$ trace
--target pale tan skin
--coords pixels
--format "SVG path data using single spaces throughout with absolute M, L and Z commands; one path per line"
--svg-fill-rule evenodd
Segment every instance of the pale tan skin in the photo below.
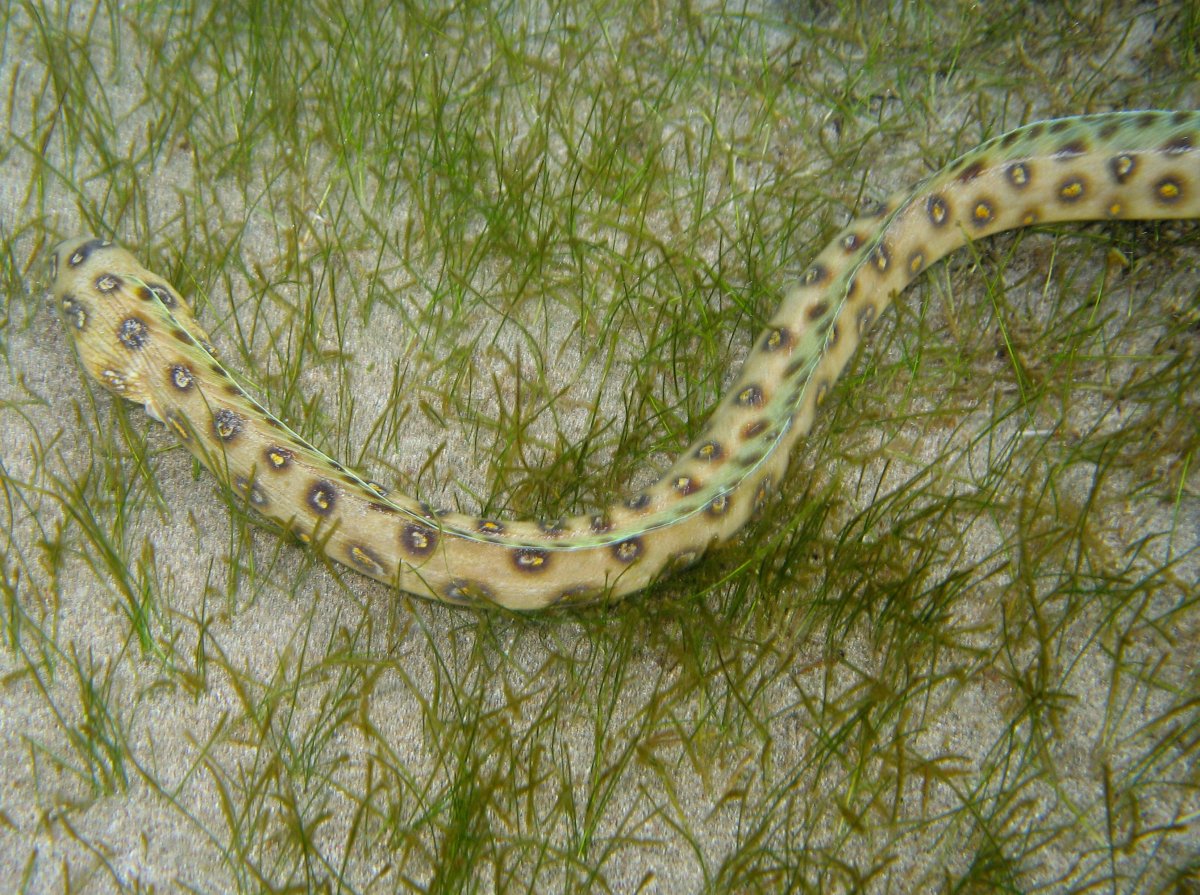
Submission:
M 932 263 L 971 240 L 1039 221 L 1200 218 L 1200 112 L 1132 112 L 1079 117 L 1032 124 L 973 149 L 918 186 L 849 224 L 788 292 L 700 436 L 660 481 L 598 513 L 552 522 L 484 520 L 457 513 L 436 513 L 410 497 L 385 492 L 307 444 L 242 390 L 215 358 L 209 339 L 177 292 L 121 248 L 101 240 L 71 239 L 55 249 L 53 292 L 86 370 L 111 392 L 144 405 L 149 415 L 167 424 L 208 469 L 243 494 L 251 506 L 359 572 L 415 594 L 458 604 L 498 605 L 521 610 L 619 597 L 643 588 L 668 570 L 688 564 L 741 529 L 781 481 L 791 448 L 811 429 L 815 413 L 873 321 L 898 292 Z

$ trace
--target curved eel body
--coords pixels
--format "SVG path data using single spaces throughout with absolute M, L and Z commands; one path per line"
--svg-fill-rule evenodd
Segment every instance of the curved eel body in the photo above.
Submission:
M 814 415 L 869 327 L 894 296 L 932 263 L 973 239 L 1039 222 L 1200 217 L 1200 112 L 1147 111 L 1100 114 L 1033 123 L 990 140 L 922 182 L 851 222 L 814 261 L 776 309 L 731 389 L 715 409 L 702 433 L 660 480 L 595 514 L 551 521 L 501 521 L 439 511 L 368 481 L 310 445 L 246 393 L 217 359 L 207 336 L 180 293 L 118 246 L 96 238 L 65 241 L 54 250 L 54 295 L 85 369 L 115 395 L 143 404 L 149 415 L 165 423 L 203 464 L 258 511 L 354 570 L 414 594 L 457 604 L 498 605 L 521 610 L 619 597 L 645 587 L 665 572 L 694 562 L 711 546 L 731 539 L 780 484 L 791 448 L 812 426 Z

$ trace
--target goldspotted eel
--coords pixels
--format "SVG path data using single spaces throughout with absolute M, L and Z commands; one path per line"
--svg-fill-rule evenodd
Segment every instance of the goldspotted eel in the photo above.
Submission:
M 691 564 L 711 546 L 730 540 L 779 485 L 793 444 L 811 429 L 815 413 L 863 336 L 891 299 L 930 264 L 973 239 L 1039 222 L 1200 217 L 1200 111 L 1137 111 L 1082 116 L 1032 123 L 981 144 L 921 183 L 852 221 L 817 257 L 786 295 L 755 343 L 732 389 L 717 406 L 699 437 L 660 480 L 597 513 L 552 521 L 503 521 L 434 510 L 420 501 L 374 484 L 312 446 L 248 395 L 217 358 L 208 337 L 177 290 L 111 242 L 89 238 L 64 242 L 54 250 L 54 295 L 85 369 L 114 394 L 145 405 L 219 479 L 242 494 L 249 505 L 342 564 L 413 594 L 458 604 L 497 605 L 523 610 L 618 597 L 642 589 L 667 571 Z

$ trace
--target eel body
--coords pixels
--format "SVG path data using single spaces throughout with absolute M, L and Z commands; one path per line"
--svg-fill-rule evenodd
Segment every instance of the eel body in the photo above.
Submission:
M 108 391 L 145 406 L 220 480 L 241 493 L 251 507 L 358 572 L 420 596 L 457 604 L 498 605 L 521 610 L 619 597 L 643 588 L 668 571 L 689 564 L 739 531 L 779 486 L 793 445 L 811 429 L 815 414 L 862 338 L 893 297 L 931 264 L 971 240 L 1040 222 L 1200 217 L 1200 111 L 1142 111 L 1089 115 L 1032 123 L 982 144 L 923 181 L 852 221 L 816 258 L 784 297 L 750 352 L 732 388 L 713 411 L 701 434 L 661 479 L 593 514 L 555 520 L 507 521 L 440 511 L 371 482 L 313 447 L 249 395 L 218 360 L 207 335 L 178 291 L 113 242 L 92 238 L 68 240 L 53 251 L 53 293 L 83 365 Z

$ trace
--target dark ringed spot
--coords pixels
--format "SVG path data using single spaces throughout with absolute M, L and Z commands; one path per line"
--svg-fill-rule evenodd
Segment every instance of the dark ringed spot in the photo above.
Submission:
M 1031 170 L 1028 164 L 1023 162 L 1016 162 L 1007 166 L 1005 170 L 1005 174 L 1008 181 L 1011 186 L 1018 190 L 1023 189 L 1029 185 L 1031 181 Z
M 194 341 L 190 335 L 184 330 L 182 328 L 174 327 L 171 331 L 172 336 L 180 342 L 184 344 L 190 345 L 194 344 Z
M 71 324 L 77 331 L 81 332 L 86 328 L 88 320 L 88 314 L 85 306 L 71 295 L 67 294 L 61 299 L 61 309 Z
M 767 453 L 765 450 L 759 450 L 737 455 L 736 462 L 737 466 L 743 469 L 751 469 L 757 466 L 765 457 Z
M 809 321 L 815 321 L 824 317 L 830 308 L 827 302 L 820 301 L 815 303 L 807 309 L 806 316 Z
M 839 243 L 843 250 L 848 253 L 855 252 L 862 244 L 862 238 L 856 233 L 850 233 L 840 239 Z
M 1106 208 L 1107 215 L 1112 218 L 1120 218 L 1124 210 L 1120 201 L 1113 199 Z
M 437 545 L 438 534 L 433 528 L 415 523 L 407 523 L 402 525 L 399 534 L 400 544 L 407 555 L 411 557 L 422 558 L 428 557 L 434 550 Z
M 1020 131 L 1011 131 L 1000 138 L 1000 146 L 1003 148 L 1008 149 L 1020 139 L 1021 135 Z
M 492 592 L 484 584 L 464 579 L 454 579 L 447 584 L 444 594 L 445 599 L 451 602 L 466 605 L 476 605 L 482 603 L 490 603 L 495 602 Z
M 981 159 L 968 164 L 957 176 L 957 180 L 961 183 L 968 183 L 979 177 L 985 169 L 985 162 Z
M 604 514 L 596 514 L 591 517 L 590 522 L 590 528 L 593 533 L 607 533 L 612 527 L 610 520 Z
M 867 200 L 863 205 L 860 211 L 862 216 L 876 219 L 884 217 L 890 210 L 889 203 L 875 200 Z
M 228 442 L 236 438 L 243 428 L 243 418 L 235 412 L 227 408 L 220 408 L 213 413 L 213 432 L 220 440 Z
M 1053 156 L 1057 161 L 1064 162 L 1076 158 L 1086 153 L 1087 149 L 1086 143 L 1081 139 L 1075 139 L 1064 144 L 1054 151 Z
M 611 545 L 611 551 L 614 557 L 620 562 L 626 564 L 630 564 L 639 558 L 643 552 L 643 544 L 640 537 L 633 537 Z
M 476 523 L 476 530 L 481 534 L 499 536 L 505 533 L 505 525 L 501 522 L 496 520 L 480 518 Z
M 538 526 L 541 532 L 547 537 L 560 537 L 565 533 L 566 529 L 561 519 L 547 520 L 538 520 Z
M 801 354 L 792 360 L 783 371 L 783 375 L 785 379 L 789 379 L 795 376 L 808 366 L 810 359 L 807 355 Z
M 387 571 L 380 561 L 368 548 L 358 545 L 347 545 L 347 555 L 354 566 L 370 575 L 378 577 L 387 577 Z
M 286 448 L 275 446 L 270 446 L 265 449 L 264 453 L 269 468 L 278 471 L 283 470 L 290 466 L 295 457 L 294 452 Z
M 684 475 L 673 479 L 671 484 L 673 489 L 678 493 L 684 496 L 687 496 L 700 489 L 700 485 L 694 478 Z
M 68 263 L 73 267 L 77 267 L 85 262 L 91 254 L 98 249 L 105 248 L 112 245 L 110 241 L 99 239 L 92 239 L 79 246 L 71 255 L 68 259 Z
M 194 385 L 195 379 L 194 375 L 190 368 L 184 363 L 177 363 L 170 367 L 168 373 L 168 379 L 171 385 L 179 391 L 184 392 L 188 391 Z
M 1177 203 L 1184 196 L 1183 184 L 1179 179 L 1173 176 L 1166 176 L 1156 182 L 1154 189 L 1156 199 L 1160 204 L 1169 205 Z
M 781 327 L 770 330 L 766 335 L 762 344 L 762 349 L 766 352 L 772 353 L 777 351 L 789 349 L 793 344 L 793 338 L 790 330 Z
M 829 270 L 823 265 L 815 262 L 806 272 L 801 279 L 804 286 L 815 286 L 825 283 L 829 277 Z
M 986 199 L 980 199 L 975 202 L 972 212 L 972 223 L 977 227 L 983 227 L 993 222 L 995 215 L 994 207 L 990 201 Z
M 1193 146 L 1193 142 L 1190 135 L 1184 134 L 1171 139 L 1162 145 L 1161 150 L 1165 155 L 1182 155 L 1192 150 Z
M 116 290 L 122 285 L 122 281 L 120 277 L 111 273 L 104 273 L 96 278 L 94 285 L 97 291 L 103 294 L 108 294 Z
M 148 324 L 140 318 L 135 316 L 130 316 L 120 323 L 117 330 L 118 338 L 125 347 L 131 350 L 137 350 L 143 348 L 149 340 L 150 332 Z
M 651 497 L 647 492 L 642 492 L 625 499 L 624 504 L 628 509 L 636 511 L 645 509 L 651 503 Z
M 266 494 L 262 487 L 245 476 L 238 475 L 234 481 L 235 487 L 242 493 L 243 493 L 252 505 L 259 508 L 265 507 L 269 502 Z
M 872 260 L 876 268 L 881 274 L 888 270 L 890 263 L 890 254 L 886 244 L 880 243 L 872 254 Z
M 378 482 L 369 479 L 365 481 L 366 486 L 376 495 L 380 497 L 386 497 L 390 493 L 390 489 Z
M 1045 129 L 1045 124 L 1042 122 L 1036 122 L 1028 127 L 1024 134 L 1032 141 L 1038 139 Z
M 923 270 L 925 263 L 925 258 L 922 252 L 918 250 L 913 252 L 909 257 L 908 264 L 909 271 L 913 276 L 919 273 Z
M 1134 154 L 1123 153 L 1113 157 L 1109 162 L 1108 169 L 1114 180 L 1119 184 L 1125 184 L 1137 172 L 1138 160 Z
M 724 515 L 728 510 L 730 503 L 728 494 L 721 494 L 710 501 L 706 508 L 707 514 L 714 517 L 718 517 Z
M 927 215 L 931 223 L 936 227 L 942 227 L 947 223 L 950 217 L 950 210 L 948 204 L 944 198 L 939 195 L 934 195 L 929 197 L 926 203 L 926 209 Z
M 764 395 L 762 389 L 756 385 L 749 385 L 744 388 L 736 395 L 735 402 L 738 405 L 744 407 L 758 407 L 762 405 L 764 401 Z
M 522 548 L 511 551 L 511 558 L 514 566 L 518 571 L 526 573 L 541 573 L 547 571 L 550 566 L 550 552 L 542 549 L 532 548 Z
M 742 440 L 748 441 L 753 440 L 769 428 L 769 421 L 765 419 L 760 419 L 749 423 L 744 426 L 741 431 Z
M 837 324 L 833 324 L 829 330 L 826 339 L 826 346 L 830 348 L 835 347 L 840 338 L 840 329 Z
M 1049 130 L 1051 134 L 1060 134 L 1070 128 L 1071 122 L 1064 119 L 1060 119 L 1049 123 Z
M 1158 115 L 1154 112 L 1145 112 L 1137 118 L 1136 123 L 1139 128 L 1146 129 L 1156 126 L 1158 119 Z
M 165 306 L 169 309 L 173 309 L 178 303 L 167 287 L 163 285 L 156 284 L 147 286 L 139 286 L 136 293 L 138 298 L 143 301 L 151 302 L 156 298 Z
M 692 455 L 697 459 L 703 462 L 716 462 L 723 458 L 724 452 L 720 443 L 716 441 L 707 441 L 700 445 Z
M 1177 127 L 1181 127 L 1191 122 L 1195 113 L 1179 110 L 1171 113 L 1171 123 Z
M 604 592 L 603 588 L 590 585 L 578 585 L 565 589 L 550 601 L 552 605 L 580 605 L 598 600 L 602 597 Z
M 1023 226 L 1030 226 L 1040 219 L 1040 213 L 1035 209 L 1027 209 L 1021 217 L 1021 222 Z
M 320 516 L 327 516 L 334 510 L 337 500 L 337 490 L 334 484 L 326 480 L 318 480 L 312 483 L 306 497 L 308 507 Z
M 1067 178 L 1059 185 L 1058 192 L 1059 199 L 1066 204 L 1070 204 L 1085 198 L 1087 191 L 1086 181 L 1080 176 Z

